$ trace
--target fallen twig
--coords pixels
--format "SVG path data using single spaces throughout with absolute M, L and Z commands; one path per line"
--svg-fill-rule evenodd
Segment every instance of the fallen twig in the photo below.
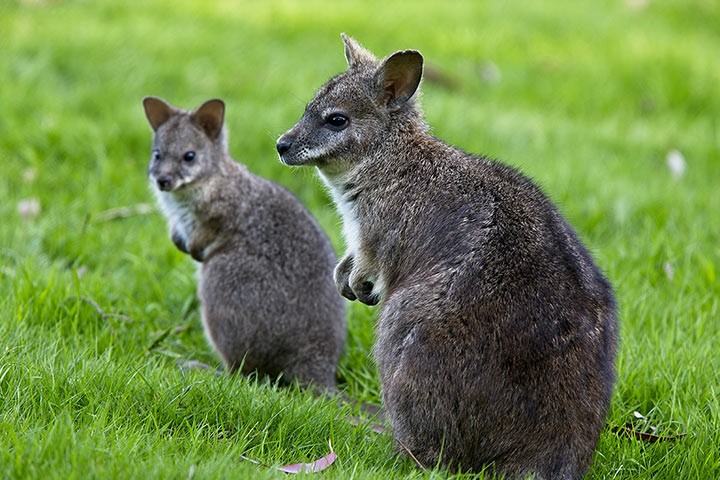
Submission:
M 144 215 L 156 212 L 156 209 L 154 205 L 147 203 L 141 203 L 134 205 L 117 207 L 102 211 L 95 215 L 95 223 L 99 223 L 126 218 L 138 215 Z
M 634 429 L 632 423 L 628 423 L 624 426 L 614 426 L 610 429 L 614 434 L 629 436 L 638 440 L 650 443 L 665 442 L 673 442 L 687 435 L 686 434 L 664 435 L 659 435 L 645 432 L 641 432 Z
M 423 471 L 427 470 L 425 466 L 419 461 L 411 451 L 403 442 L 396 438 L 396 441 L 410 456 Z
M 685 436 L 687 434 L 663 435 L 658 435 L 654 433 L 643 432 L 636 429 L 637 428 L 631 421 L 622 426 L 612 426 L 611 431 L 616 434 L 629 436 L 639 440 L 651 443 L 673 441 L 677 440 Z M 657 428 L 648 424 L 647 420 L 644 415 L 637 411 L 633 411 L 633 416 L 647 426 L 652 432 L 656 432 Z
M 107 322 L 108 327 L 115 336 L 115 332 L 112 326 L 108 320 L 110 318 L 115 318 L 123 320 L 129 323 L 134 323 L 133 319 L 125 315 L 112 313 L 108 313 L 104 312 L 97 302 L 92 299 L 88 297 L 82 296 L 71 296 L 66 300 L 79 300 L 84 302 L 92 306 L 101 317 L 101 318 Z
M 103 319 L 112 318 L 116 318 L 127 321 L 127 322 L 132 323 L 133 319 L 125 315 L 121 314 L 109 313 L 105 313 L 96 302 L 92 299 L 88 297 L 69 297 L 71 298 L 75 298 L 83 301 L 93 306 L 96 311 L 100 314 Z

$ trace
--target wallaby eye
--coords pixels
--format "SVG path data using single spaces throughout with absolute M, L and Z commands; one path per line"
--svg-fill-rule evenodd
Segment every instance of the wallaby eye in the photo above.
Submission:
M 338 131 L 343 129 L 347 127 L 349 123 L 348 117 L 338 113 L 334 113 L 329 115 L 326 119 L 326 124 L 332 129 Z
M 184 161 L 189 162 L 195 161 L 194 160 L 196 155 L 195 152 L 191 151 L 189 151 L 185 153 L 183 157 Z
M 161 156 L 159 150 L 156 149 L 152 151 L 152 156 L 153 160 L 157 160 L 156 161 L 160 160 Z

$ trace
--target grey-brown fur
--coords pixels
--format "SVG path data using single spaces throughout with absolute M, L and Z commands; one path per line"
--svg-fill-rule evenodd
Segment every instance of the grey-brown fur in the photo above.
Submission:
M 545 479 L 578 478 L 588 471 L 613 390 L 617 327 L 613 290 L 579 239 L 545 195 L 530 180 L 506 165 L 461 151 L 429 135 L 415 96 L 422 72 L 422 56 L 416 51 L 397 52 L 380 62 L 351 39 L 344 38 L 349 70 L 328 81 L 309 104 L 301 120 L 277 142 L 282 161 L 288 165 L 315 165 L 328 186 L 343 217 L 349 252 L 334 271 L 338 289 L 344 296 L 371 304 L 383 300 L 378 322 L 375 355 L 380 370 L 385 407 L 396 436 L 426 465 L 442 464 L 476 471 L 491 463 L 498 473 L 516 477 L 532 474 Z M 340 129 L 337 113 L 349 120 Z
M 201 262 L 198 294 L 202 304 L 202 318 L 207 335 L 231 372 L 242 366 L 242 372 L 256 371 L 274 377 L 282 373 L 284 381 L 297 381 L 304 386 L 311 383 L 324 390 L 335 391 L 335 372 L 346 334 L 344 305 L 331 280 L 332 269 L 337 260 L 329 241 L 313 218 L 294 196 L 281 186 L 253 174 L 230 157 L 224 139 L 223 125 L 224 105 L 221 100 L 210 100 L 192 112 L 178 109 L 155 97 L 146 97 L 143 101 L 148 119 L 155 133 L 148 174 L 159 202 L 170 223 L 172 240 L 179 249 Z M 185 160 L 186 152 L 195 152 L 193 160 Z

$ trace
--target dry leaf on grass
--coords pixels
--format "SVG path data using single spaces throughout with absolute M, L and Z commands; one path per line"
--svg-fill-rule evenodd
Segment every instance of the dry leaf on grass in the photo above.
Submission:
M 657 432 L 657 428 L 650 425 L 645 425 L 643 429 L 650 429 L 653 433 L 644 431 L 630 421 L 623 426 L 615 426 L 611 429 L 615 434 L 629 436 L 638 440 L 650 443 L 665 442 L 670 442 L 675 441 L 687 435 L 686 434 L 664 435 L 666 434 L 658 435 Z M 643 415 L 636 411 L 632 414 L 643 423 L 647 423 L 646 419 Z
M 334 463 L 337 457 L 332 447 L 331 441 L 329 441 L 330 453 L 327 455 L 310 463 L 299 463 L 278 467 L 270 467 L 257 461 L 251 459 L 241 455 L 241 458 L 250 462 L 264 467 L 273 468 L 282 472 L 295 474 L 300 473 L 314 473 L 322 471 Z

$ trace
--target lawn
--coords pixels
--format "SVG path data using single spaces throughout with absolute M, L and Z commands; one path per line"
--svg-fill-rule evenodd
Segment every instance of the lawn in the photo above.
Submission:
M 138 208 L 119 218 L 113 209 L 154 202 L 145 175 L 152 139 L 140 102 L 143 95 L 158 95 L 189 109 L 214 96 L 226 100 L 230 148 L 236 160 L 293 190 L 320 221 L 340 254 L 343 248 L 338 215 L 313 171 L 284 167 L 277 159 L 274 140 L 296 122 L 317 87 L 345 68 L 339 32 L 348 32 L 380 56 L 405 47 L 421 50 L 433 76 L 423 83 L 423 105 L 434 134 L 468 151 L 485 153 L 518 167 L 539 182 L 583 238 L 614 285 L 620 305 L 621 337 L 616 392 L 589 478 L 720 478 L 720 221 L 720 2 L 617 0 L 601 2 L 391 2 L 251 1 L 0 1 L 0 434 L 0 478 L 274 478 L 286 475 L 240 459 L 241 454 L 273 466 L 311 460 L 327 454 L 331 439 L 339 460 L 318 476 L 330 478 L 444 478 L 451 473 L 436 469 L 424 473 L 398 452 L 391 437 L 345 422 L 349 407 L 266 381 L 179 368 L 177 360 L 195 360 L 221 366 L 204 339 L 195 296 L 195 265 L 171 245 L 163 216 Z M 380 387 L 371 355 L 375 309 L 352 303 L 349 309 L 349 333 L 337 380 L 346 394 L 378 404 Z M 615 428 L 631 421 L 665 436 L 685 435 L 672 441 L 649 443 L 619 435 Z M 668 168 L 668 153 L 677 150 L 686 169 Z M 646 416 L 642 425 L 632 412 Z

